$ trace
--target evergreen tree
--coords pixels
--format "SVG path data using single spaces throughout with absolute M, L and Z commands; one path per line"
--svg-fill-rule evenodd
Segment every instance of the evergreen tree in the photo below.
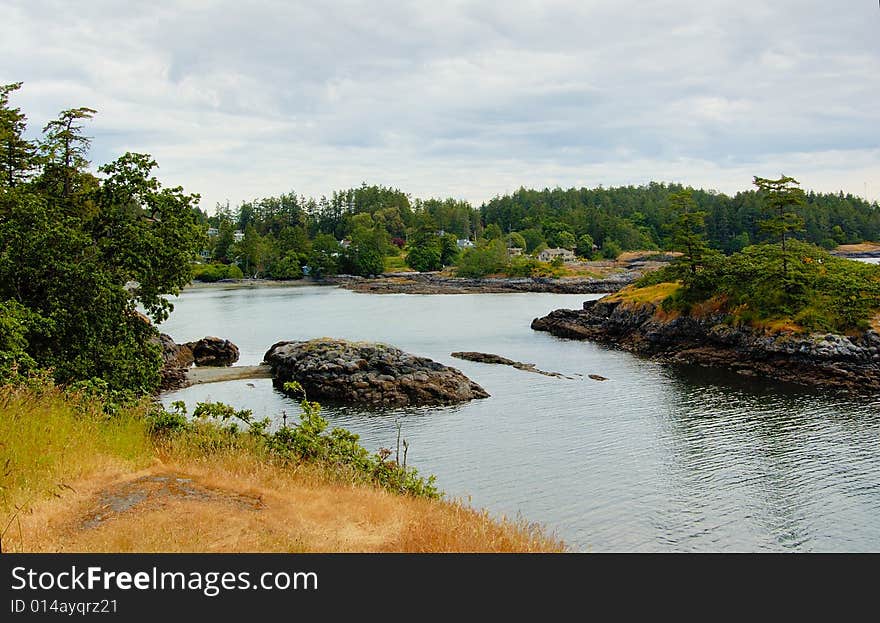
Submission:
M 689 268 L 691 274 L 696 274 L 703 258 L 709 249 L 705 234 L 705 222 L 706 212 L 697 210 L 691 191 L 686 189 L 669 196 L 669 205 L 677 216 L 672 228 L 672 241 L 673 249 L 683 253 L 682 260 Z
M 23 137 L 27 124 L 26 116 L 17 108 L 11 108 L 9 104 L 9 96 L 21 87 L 22 83 L 19 82 L 0 86 L 0 187 L 4 186 L 11 188 L 28 179 L 36 164 L 36 148 L 34 144 Z
M 789 234 L 796 232 L 804 231 L 805 225 L 804 218 L 792 210 L 805 204 L 805 196 L 803 190 L 799 188 L 799 182 L 793 178 L 784 175 L 774 180 L 754 176 L 754 184 L 759 188 L 763 201 L 764 211 L 770 215 L 759 223 L 760 229 L 780 241 L 782 250 L 782 274 L 784 280 L 788 278 L 788 257 L 786 244 Z

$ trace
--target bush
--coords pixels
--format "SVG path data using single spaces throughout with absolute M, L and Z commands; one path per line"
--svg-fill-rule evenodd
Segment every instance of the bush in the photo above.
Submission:
M 390 460 L 391 450 L 383 449 L 373 455 L 360 444 L 358 435 L 342 428 L 334 428 L 328 431 L 329 422 L 320 415 L 321 406 L 317 403 L 308 401 L 302 388 L 297 382 L 285 383 L 285 392 L 302 395 L 300 423 L 289 425 L 286 420 L 275 432 L 269 432 L 269 419 L 254 420 L 250 410 L 239 410 L 222 403 L 198 403 L 190 421 L 184 402 L 175 402 L 170 412 L 160 407 L 148 415 L 149 430 L 159 439 L 188 434 L 187 442 L 193 444 L 201 451 L 215 451 L 240 445 L 246 440 L 257 445 L 269 455 L 286 462 L 319 462 L 342 475 L 363 482 L 373 483 L 398 493 L 435 499 L 441 496 L 435 485 L 435 477 L 422 478 L 415 469 L 406 466 L 405 461 Z
M 277 260 L 271 264 L 267 272 L 272 279 L 283 280 L 287 280 L 302 279 L 303 273 L 299 256 L 294 253 L 290 253 L 285 256 Z
M 224 265 L 226 264 L 204 264 L 193 266 L 193 279 L 197 281 L 212 283 L 224 279 L 243 279 L 244 276 L 240 268 L 234 264 Z
M 603 258 L 608 259 L 616 259 L 622 252 L 622 248 L 617 242 L 613 240 L 607 239 L 602 246 L 601 254 Z
M 753 245 L 728 257 L 717 254 L 706 256 L 702 267 L 694 275 L 679 261 L 647 275 L 636 283 L 639 288 L 670 281 L 679 281 L 683 286 L 663 302 L 664 309 L 688 312 L 694 304 L 714 298 L 729 312 L 731 322 L 749 323 L 776 320 L 790 320 L 806 331 L 830 331 L 842 333 L 852 330 L 864 330 L 880 309 L 880 267 L 833 256 L 816 246 L 798 241 L 787 241 L 788 251 L 784 254 L 779 244 Z M 783 271 L 783 259 L 787 267 Z
M 490 274 L 502 272 L 507 267 L 509 259 L 505 242 L 499 238 L 486 243 L 481 243 L 477 247 L 466 249 L 459 258 L 456 271 L 457 276 L 478 278 Z

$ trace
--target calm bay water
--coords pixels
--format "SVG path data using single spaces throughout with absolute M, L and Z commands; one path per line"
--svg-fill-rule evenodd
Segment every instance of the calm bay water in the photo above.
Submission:
M 529 329 L 531 319 L 560 307 L 578 308 L 590 295 L 516 294 L 435 295 L 368 295 L 334 288 L 294 287 L 284 288 L 188 290 L 175 302 L 176 310 L 162 328 L 180 342 L 213 334 L 230 339 L 241 348 L 241 365 L 256 364 L 274 341 L 327 336 L 385 342 L 458 368 L 485 388 L 492 397 L 453 407 L 372 412 L 350 408 L 324 407 L 330 423 L 356 431 L 367 448 L 395 447 L 398 421 L 410 446 L 408 461 L 423 473 L 434 473 L 447 496 L 463 498 L 494 513 L 542 523 L 577 551 L 880 551 L 880 397 L 856 397 L 767 383 L 718 371 L 666 366 L 594 344 L 560 339 Z M 297 413 L 297 404 L 275 391 L 267 379 L 196 386 L 164 396 L 165 402 L 219 400 L 274 418 Z M 456 360 L 448 355 L 460 349 L 499 354 L 578 378 L 571 380 L 547 377 L 507 367 Z M 604 383 L 585 378 L 592 373 L 609 378 Z

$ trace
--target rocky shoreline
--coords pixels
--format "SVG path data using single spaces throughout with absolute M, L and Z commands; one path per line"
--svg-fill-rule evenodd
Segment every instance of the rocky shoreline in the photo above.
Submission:
M 306 341 L 286 341 L 275 343 L 263 357 L 270 366 L 276 387 L 283 388 L 287 381 L 298 381 L 310 399 L 326 400 L 377 407 L 388 407 L 454 404 L 490 396 L 485 390 L 458 370 L 427 358 L 406 353 L 392 346 L 369 342 L 356 342 L 327 338 Z
M 164 333 L 159 333 L 155 339 L 161 350 L 163 363 L 160 373 L 160 391 L 169 391 L 185 387 L 193 383 L 190 373 L 191 366 L 212 367 L 229 367 L 238 360 L 240 355 L 238 347 L 228 340 L 212 336 L 207 336 L 199 340 L 180 344 L 176 343 L 172 337 Z
M 601 299 L 585 302 L 582 310 L 558 309 L 544 317 L 533 319 L 532 329 L 571 339 L 589 340 L 611 345 L 662 361 L 724 367 L 746 376 L 758 376 L 803 385 L 837 388 L 860 392 L 875 392 L 880 390 L 880 334 L 871 329 L 855 336 L 818 333 L 804 335 L 787 332 L 770 332 L 748 326 L 735 327 L 724 323 L 721 315 L 711 315 L 704 318 L 666 316 L 652 303 L 637 304 Z
M 378 294 L 400 293 L 413 294 L 451 294 L 533 292 L 572 294 L 608 293 L 615 292 L 632 283 L 642 275 L 644 271 L 637 269 L 630 269 L 601 279 L 591 278 L 563 278 L 557 279 L 538 277 L 497 277 L 475 278 L 452 277 L 436 273 L 396 273 L 374 278 L 342 275 L 326 278 L 327 282 L 356 292 Z

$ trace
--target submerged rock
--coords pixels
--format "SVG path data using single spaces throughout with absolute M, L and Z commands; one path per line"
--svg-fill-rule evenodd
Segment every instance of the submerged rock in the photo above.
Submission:
M 549 372 L 539 369 L 533 364 L 525 363 L 513 360 L 494 354 L 469 351 L 451 353 L 451 357 L 482 363 L 506 365 L 522 370 L 547 376 L 563 378 L 570 378 L 557 372 Z
M 406 353 L 394 347 L 375 343 L 322 338 L 308 341 L 285 341 L 274 344 L 265 355 L 265 361 L 271 366 L 275 385 L 281 388 L 286 381 L 299 381 L 311 399 L 327 399 L 335 401 L 376 406 L 436 405 L 457 403 L 490 396 L 485 390 L 456 369 L 426 358 Z

